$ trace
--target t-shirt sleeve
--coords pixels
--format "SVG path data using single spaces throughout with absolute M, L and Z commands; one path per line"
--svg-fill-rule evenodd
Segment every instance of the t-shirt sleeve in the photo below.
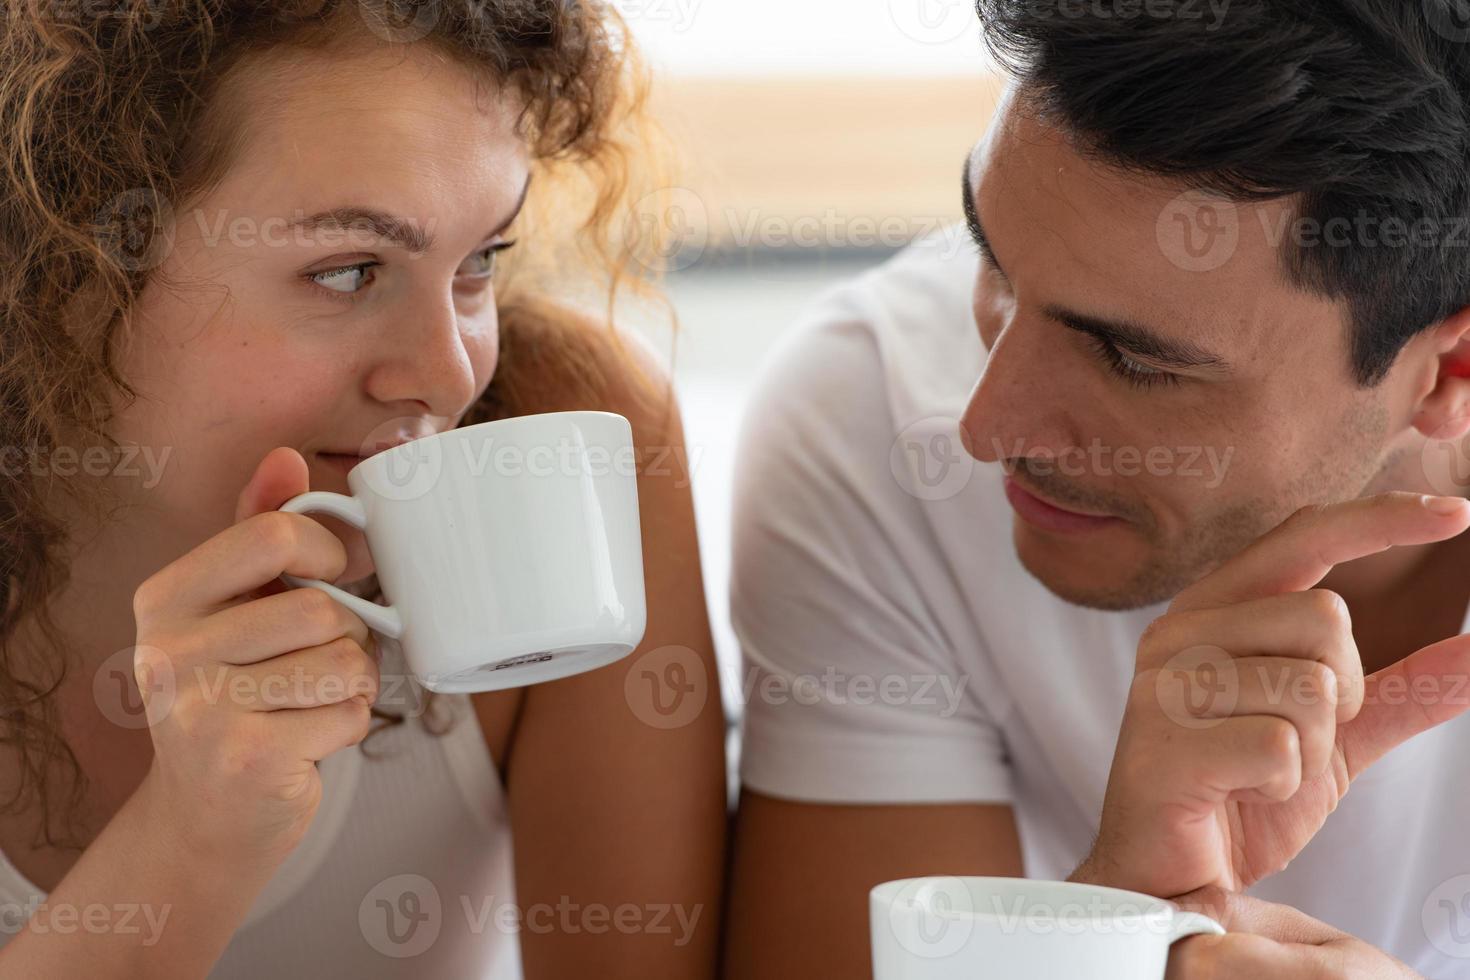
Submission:
M 734 500 L 730 615 L 742 651 L 741 696 L 745 711 L 740 773 L 745 786 L 767 795 L 801 801 L 838 803 L 1007 802 L 1012 797 L 1001 715 L 1008 709 L 984 652 L 974 648 L 976 632 L 917 497 L 905 491 L 890 462 L 896 437 L 877 340 L 858 318 L 843 319 L 843 305 L 829 300 L 824 309 L 782 345 L 763 371 L 742 424 Z

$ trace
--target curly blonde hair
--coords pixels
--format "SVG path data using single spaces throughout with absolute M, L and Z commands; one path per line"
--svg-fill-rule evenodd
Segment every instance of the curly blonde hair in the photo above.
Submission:
M 0 445 L 41 453 L 79 443 L 117 448 L 107 432 L 117 397 L 137 397 L 114 365 L 128 310 L 155 273 L 166 245 L 167 218 L 202 198 L 224 177 L 239 149 L 242 113 L 226 87 L 254 54 L 285 48 L 307 52 L 356 45 L 428 44 L 521 99 L 520 125 L 537 177 L 520 225 L 538 241 L 537 253 L 513 257 L 497 270 L 496 292 L 502 327 L 502 357 L 495 380 L 461 425 L 516 413 L 517 337 L 527 337 L 526 363 L 545 361 L 546 338 L 555 335 L 564 377 L 594 398 L 604 372 L 580 318 L 548 299 L 553 282 L 561 294 L 570 271 L 606 300 L 606 330 L 620 288 L 655 297 L 644 249 L 658 249 L 655 224 L 630 222 L 633 203 L 667 186 L 668 146 L 647 113 L 648 77 L 622 20 L 613 10 L 582 0 L 121 0 L 110 11 L 59 0 L 10 0 L 0 34 L 0 396 Z M 109 500 L 103 488 L 46 472 L 0 473 L 0 704 L 3 744 L 18 750 L 23 764 L 9 813 L 39 801 L 47 844 L 81 847 L 68 836 L 53 837 L 48 812 L 50 761 L 60 760 L 81 778 L 77 759 L 62 736 L 51 697 L 65 674 L 65 642 L 48 604 L 70 579 L 68 526 L 47 503 L 52 492 L 106 520 Z M 28 676 L 55 676 L 50 685 L 24 680 L 14 637 L 21 624 L 34 624 L 47 648 Z

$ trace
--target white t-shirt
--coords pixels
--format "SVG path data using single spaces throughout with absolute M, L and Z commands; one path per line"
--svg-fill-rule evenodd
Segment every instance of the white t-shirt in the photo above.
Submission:
M 958 420 L 986 356 L 970 309 L 978 259 L 954 234 L 930 236 L 884 265 L 825 294 L 769 362 L 743 425 L 734 504 L 732 618 L 747 666 L 742 680 L 747 706 L 741 773 L 745 786 L 773 797 L 825 803 L 1009 803 L 1017 814 L 1028 876 L 1062 879 L 1085 857 L 1095 833 L 1140 633 L 1168 604 L 1119 613 L 1077 607 L 1056 597 L 1021 567 L 1012 543 L 1013 514 L 1002 492 L 999 467 L 972 461 L 959 442 Z M 1358 779 L 1320 833 L 1285 871 L 1251 888 L 1250 895 L 1292 906 L 1394 954 L 1428 977 L 1470 976 L 1470 713 L 1399 747 Z

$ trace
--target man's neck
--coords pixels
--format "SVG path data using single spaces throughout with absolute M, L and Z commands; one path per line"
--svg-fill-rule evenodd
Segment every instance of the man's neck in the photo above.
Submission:
M 1335 568 L 1320 585 L 1339 593 L 1347 602 L 1366 675 L 1397 662 L 1430 643 L 1458 633 L 1462 628 L 1470 598 L 1470 538 L 1463 536 L 1427 545 L 1396 548 Z

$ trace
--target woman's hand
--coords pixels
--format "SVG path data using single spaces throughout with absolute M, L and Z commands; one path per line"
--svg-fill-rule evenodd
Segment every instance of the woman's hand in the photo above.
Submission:
M 287 589 L 276 581 L 282 573 L 333 581 L 346 568 L 345 546 L 329 531 L 311 518 L 274 509 L 309 487 L 305 461 L 292 449 L 277 449 L 266 456 L 239 498 L 236 523 L 145 580 L 133 597 L 138 639 L 133 667 L 146 708 L 156 755 L 140 790 L 166 803 L 157 811 L 177 815 L 181 837 L 206 854 L 256 854 L 265 859 L 283 859 L 304 835 L 321 799 L 321 782 L 315 762 L 364 738 L 380 680 L 368 629 L 357 616 L 316 588 Z
M 1262 980 L 1318 980 L 1322 978 L 1352 978 L 1356 980 L 1423 980 L 1420 976 L 1394 957 L 1294 909 L 1211 887 L 1173 899 L 1182 906 L 1211 917 L 1230 931 L 1225 935 L 1196 935 L 1177 942 L 1171 950 L 1166 980 Z

